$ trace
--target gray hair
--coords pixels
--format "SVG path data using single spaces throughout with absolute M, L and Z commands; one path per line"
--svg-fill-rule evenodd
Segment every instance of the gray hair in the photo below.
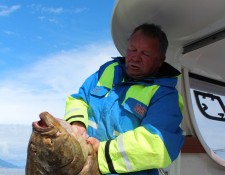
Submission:
M 160 42 L 160 50 L 161 54 L 165 55 L 168 47 L 168 40 L 166 35 L 164 31 L 161 30 L 161 26 L 160 26 L 153 24 L 152 24 L 145 23 L 135 28 L 130 37 L 132 37 L 132 35 L 136 32 L 140 30 L 144 33 L 143 34 L 149 37 L 151 37 L 158 38 Z

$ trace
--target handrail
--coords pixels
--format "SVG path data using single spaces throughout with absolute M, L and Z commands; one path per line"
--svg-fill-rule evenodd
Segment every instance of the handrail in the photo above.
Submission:
M 165 172 L 161 167 L 159 170 L 162 175 L 168 175 L 168 172 Z

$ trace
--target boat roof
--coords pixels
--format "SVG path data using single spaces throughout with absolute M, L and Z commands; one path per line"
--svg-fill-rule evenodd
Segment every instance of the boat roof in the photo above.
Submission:
M 223 66 L 225 64 L 224 53 L 223 49 L 225 44 L 224 38 L 225 38 L 225 0 L 188 0 L 188 1 L 172 0 L 117 0 L 113 11 L 111 23 L 111 29 L 112 37 L 116 47 L 122 56 L 126 56 L 127 41 L 134 28 L 144 23 L 154 23 L 161 26 L 163 31 L 166 33 L 169 41 L 169 45 L 167 59 L 170 62 L 176 62 L 178 61 L 189 68 L 192 72 L 211 77 L 218 80 L 225 82 L 225 72 Z M 203 41 L 202 44 L 195 46 L 199 41 Z M 181 56 L 177 57 L 178 51 Z M 192 44 L 195 44 L 193 48 Z

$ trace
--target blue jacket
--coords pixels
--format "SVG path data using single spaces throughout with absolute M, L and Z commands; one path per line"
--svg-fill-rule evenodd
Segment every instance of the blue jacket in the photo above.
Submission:
M 99 168 L 102 174 L 119 174 L 123 173 L 137 175 L 158 175 L 158 168 L 168 167 L 172 161 L 176 159 L 179 154 L 183 141 L 183 137 L 180 125 L 182 118 L 182 109 L 183 105 L 182 100 L 175 87 L 177 83 L 177 76 L 181 73 L 167 63 L 163 64 L 159 71 L 155 76 L 147 78 L 141 81 L 132 80 L 125 73 L 125 62 L 123 57 L 117 57 L 101 66 L 99 70 L 88 78 L 81 87 L 78 93 L 69 96 L 66 103 L 65 120 L 70 123 L 74 121 L 81 121 L 86 125 L 88 134 L 93 137 L 98 138 L 101 142 L 98 151 L 98 158 Z

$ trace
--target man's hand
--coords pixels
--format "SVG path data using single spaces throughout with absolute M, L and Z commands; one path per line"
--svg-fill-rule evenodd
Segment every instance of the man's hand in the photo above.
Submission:
M 88 135 L 87 135 L 85 126 L 82 122 L 76 121 L 77 122 L 72 122 L 71 125 L 72 125 L 72 129 L 75 131 L 78 131 L 82 136 L 86 138 L 87 143 L 91 144 L 93 148 L 93 151 L 97 153 L 98 152 L 98 148 L 100 143 L 100 141 L 93 137 L 88 137 Z
M 99 146 L 100 142 L 99 140 L 93 137 L 89 137 L 88 139 L 87 137 L 87 143 L 91 144 L 93 148 L 93 151 L 97 153 L 98 151 Z
M 82 122 L 76 121 L 77 122 L 72 122 L 72 124 L 71 122 L 72 128 L 76 128 L 74 129 L 79 131 L 78 132 L 82 135 L 86 136 L 86 130 L 85 126 Z

